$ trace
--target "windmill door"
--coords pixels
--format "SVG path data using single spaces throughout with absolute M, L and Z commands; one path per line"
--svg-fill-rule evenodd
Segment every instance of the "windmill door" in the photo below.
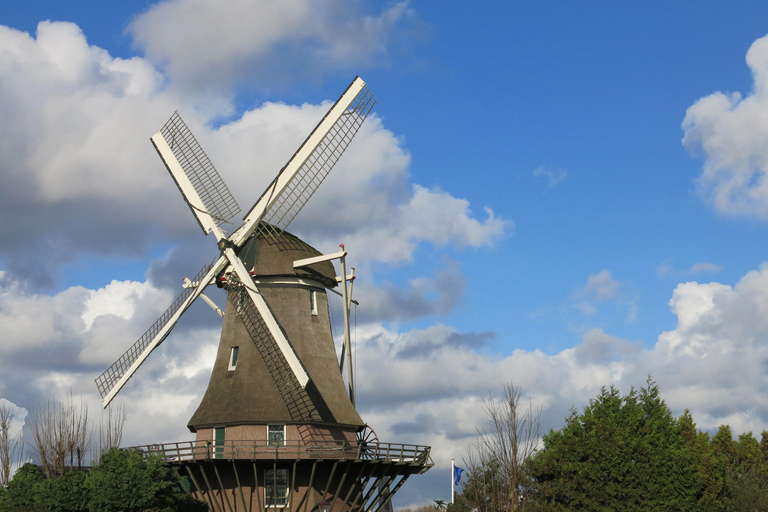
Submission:
M 214 428 L 214 458 L 223 458 L 224 447 L 225 439 L 225 427 Z

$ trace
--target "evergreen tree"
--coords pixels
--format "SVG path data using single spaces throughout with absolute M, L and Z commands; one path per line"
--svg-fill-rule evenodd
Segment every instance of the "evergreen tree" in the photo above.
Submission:
M 28 463 L 19 469 L 8 484 L 5 492 L 2 498 L 2 510 L 10 512 L 30 512 L 43 511 L 47 510 L 44 504 L 40 503 L 38 499 L 40 488 L 44 479 L 41 469 L 35 464 Z
M 77 470 L 72 470 L 64 472 L 60 477 L 45 480 L 38 485 L 36 498 L 38 502 L 44 504 L 49 512 L 87 512 L 89 508 L 89 502 L 90 494 L 85 485 L 87 474 L 85 471 Z
M 606 388 L 579 414 L 573 409 L 561 430 L 549 432 L 543 439 L 544 448 L 529 460 L 528 467 L 538 508 L 542 510 L 637 511 L 696 511 L 700 490 L 696 479 L 697 459 L 686 446 L 686 435 L 692 442 L 696 439 L 688 417 L 680 424 L 661 398 L 656 384 L 649 379 L 647 386 L 639 391 L 633 389 L 623 397 L 615 387 Z

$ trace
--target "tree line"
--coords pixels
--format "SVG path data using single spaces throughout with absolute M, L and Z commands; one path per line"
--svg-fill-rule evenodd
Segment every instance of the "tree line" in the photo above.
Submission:
M 55 478 L 64 474 L 66 470 L 73 468 L 80 469 L 98 462 L 100 455 L 119 445 L 122 439 L 123 427 L 126 419 L 124 408 L 120 403 L 110 407 L 97 423 L 90 417 L 88 406 L 84 400 L 76 401 L 70 390 L 64 402 L 50 399 L 36 407 L 30 414 L 28 420 L 32 443 L 28 445 L 23 442 L 21 432 L 23 424 L 15 420 L 14 409 L 7 404 L 0 404 L 0 488 L 11 480 L 14 470 L 27 462 L 31 462 L 31 455 L 35 455 L 41 469 L 46 478 Z M 19 424 L 16 437 L 10 434 L 15 424 Z
M 14 426 L 14 410 L 6 404 L 0 405 L 0 512 L 66 512 L 149 511 L 166 512 L 183 511 L 200 512 L 208 510 L 206 503 L 192 498 L 188 493 L 189 484 L 164 464 L 159 456 L 136 450 L 119 450 L 126 415 L 121 405 L 112 405 L 97 424 L 89 415 L 87 404 L 83 401 L 74 401 L 71 391 L 64 402 L 49 400 L 30 413 L 29 430 L 32 440 L 27 450 L 20 433 L 12 437 L 11 431 Z M 30 452 L 34 453 L 37 464 L 31 464 Z
M 70 468 L 58 477 L 46 478 L 41 468 L 29 462 L 18 470 L 4 489 L 0 487 L 0 512 L 141 512 L 145 511 L 164 512 L 206 512 L 209 506 L 203 501 L 197 500 L 187 493 L 189 486 L 167 467 L 158 455 L 146 453 L 136 449 L 124 450 L 113 448 L 101 456 L 99 463 L 91 468 L 83 469 Z
M 713 434 L 698 430 L 689 410 L 676 418 L 660 395 L 659 387 L 649 378 L 646 386 L 623 395 L 614 386 L 606 387 L 580 412 L 572 408 L 562 428 L 539 435 L 541 410 L 522 403 L 520 388 L 510 385 L 505 388 L 502 401 L 487 400 L 488 427 L 482 430 L 463 461 L 467 476 L 453 504 L 448 507 L 450 512 L 550 511 L 555 512 L 582 511 L 627 511 L 768 512 L 768 431 L 763 431 L 759 440 L 749 432 L 734 438 L 729 426 L 723 425 Z

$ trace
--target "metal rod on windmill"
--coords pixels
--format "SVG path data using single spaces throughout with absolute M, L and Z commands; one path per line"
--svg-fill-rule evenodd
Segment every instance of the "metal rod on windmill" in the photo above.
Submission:
M 350 310 L 348 296 L 348 284 L 346 270 L 346 254 L 340 258 L 340 262 L 343 285 L 342 288 L 343 300 L 344 328 L 344 345 L 348 354 L 348 362 L 347 366 L 349 394 L 353 407 L 355 404 L 355 393 L 353 375 L 353 370 L 351 346 L 350 335 Z M 340 247 L 344 252 L 344 246 L 342 243 Z
M 352 301 L 351 296 L 351 288 L 348 289 L 348 283 L 352 283 L 355 278 L 353 268 L 351 275 L 347 275 L 346 270 L 346 257 L 347 253 L 344 244 L 339 244 L 341 251 L 331 254 L 293 261 L 294 268 L 305 267 L 317 263 L 339 259 L 341 268 L 341 276 L 336 276 L 336 281 L 342 284 L 342 298 L 344 321 L 344 340 L 340 360 L 340 370 L 343 372 L 345 353 L 349 354 L 349 361 L 347 365 L 348 376 L 349 396 L 353 406 L 355 405 L 355 395 L 351 352 L 350 319 L 350 310 Z

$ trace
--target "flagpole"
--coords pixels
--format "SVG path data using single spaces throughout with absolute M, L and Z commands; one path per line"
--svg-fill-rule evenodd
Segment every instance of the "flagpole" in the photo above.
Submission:
M 455 464 L 454 459 L 451 459 L 451 504 L 454 504 L 454 497 L 455 477 Z

